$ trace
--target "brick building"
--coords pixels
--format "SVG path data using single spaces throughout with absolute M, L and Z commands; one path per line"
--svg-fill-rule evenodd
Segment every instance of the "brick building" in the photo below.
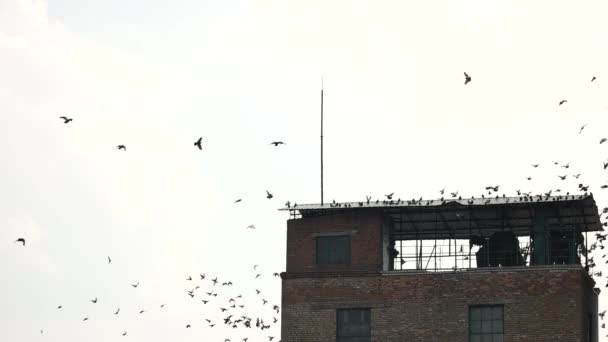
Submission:
M 287 254 L 286 271 L 282 275 L 282 342 L 450 341 L 466 342 L 557 341 L 597 342 L 598 291 L 587 271 L 593 266 L 587 255 L 587 235 L 602 230 L 597 207 L 592 196 L 538 196 L 440 200 L 384 201 L 306 205 L 284 208 L 291 216 L 287 223 Z

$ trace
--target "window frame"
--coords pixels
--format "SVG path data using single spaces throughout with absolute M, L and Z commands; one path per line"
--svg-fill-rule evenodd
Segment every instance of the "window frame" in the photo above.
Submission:
M 504 304 L 473 304 L 468 306 L 468 341 L 473 342 L 473 336 L 491 336 L 493 341 L 495 335 L 501 335 L 504 342 L 505 329 L 504 326 L 505 319 L 504 314 Z M 501 308 L 501 332 L 496 332 L 492 331 L 488 333 L 473 333 L 473 320 L 472 318 L 474 309 L 482 309 L 484 308 L 490 308 L 492 309 L 497 308 Z M 492 319 L 483 319 L 483 316 L 480 316 L 480 319 L 474 321 L 485 322 L 492 322 L 496 320 Z
M 348 339 L 353 338 L 359 339 L 362 338 L 367 338 L 371 341 L 371 308 L 342 308 L 340 309 L 336 309 L 336 342 L 348 342 Z M 340 312 L 345 312 L 347 311 L 354 311 L 367 312 L 367 319 L 368 317 L 367 325 L 368 329 L 366 335 L 349 336 L 340 336 Z
M 340 235 L 317 236 L 315 238 L 315 265 L 318 267 L 345 266 L 350 266 L 352 261 L 352 236 L 349 234 L 338 234 Z M 320 263 L 321 258 L 319 257 L 320 253 L 320 247 L 319 249 L 321 239 L 331 240 L 332 239 L 344 239 L 347 241 L 346 252 L 346 263 L 335 263 L 329 262 L 328 258 L 326 258 L 328 262 Z

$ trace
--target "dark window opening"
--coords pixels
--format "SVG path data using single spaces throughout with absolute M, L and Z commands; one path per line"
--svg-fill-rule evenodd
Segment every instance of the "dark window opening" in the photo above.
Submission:
M 469 342 L 503 342 L 504 330 L 503 305 L 482 305 L 478 306 L 469 306 Z
M 336 236 L 316 237 L 316 263 L 319 265 L 349 265 L 351 252 L 350 249 L 350 235 L 343 236 Z
M 337 309 L 337 335 L 336 342 L 371 342 L 370 309 Z

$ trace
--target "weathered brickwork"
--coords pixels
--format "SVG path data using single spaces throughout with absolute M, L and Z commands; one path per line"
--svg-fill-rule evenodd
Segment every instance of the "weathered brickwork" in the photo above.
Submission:
M 504 304 L 504 341 L 552 341 L 587 342 L 587 313 L 593 311 L 593 286 L 587 274 L 580 268 L 558 266 L 551 268 L 532 268 L 513 270 L 502 269 L 449 273 L 394 274 L 369 273 L 352 277 L 338 274 L 311 274 L 307 277 L 288 273 L 283 275 L 283 342 L 302 342 L 335 341 L 336 329 L 336 309 L 348 307 L 371 307 L 372 341 L 468 341 L 468 306 L 479 304 Z
M 315 265 L 315 234 L 341 233 L 345 232 L 351 234 L 351 264 L 347 270 L 380 270 L 382 266 L 381 227 L 383 220 L 379 212 L 353 212 L 337 215 L 314 217 L 288 221 L 287 242 L 287 272 L 313 271 L 318 269 Z

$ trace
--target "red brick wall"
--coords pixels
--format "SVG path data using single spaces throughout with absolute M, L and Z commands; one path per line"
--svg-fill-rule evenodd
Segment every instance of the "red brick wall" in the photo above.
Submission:
M 371 272 L 354 274 L 342 273 L 283 273 L 282 342 L 335 342 L 336 326 L 335 309 L 349 307 L 371 307 L 372 341 L 379 342 L 425 341 L 450 342 L 455 341 L 468 342 L 468 306 L 478 304 L 504 304 L 504 341 L 539 341 L 587 342 L 584 323 L 594 296 L 592 292 L 593 283 L 582 268 L 571 266 L 539 267 L 530 268 L 473 270 L 465 272 L 403 274 Z
M 359 211 L 353 212 L 347 212 L 328 216 L 304 218 L 288 221 L 287 228 L 287 253 L 286 268 L 287 272 L 300 272 L 324 270 L 331 270 L 327 267 L 319 269 L 315 264 L 316 252 L 315 248 L 316 234 L 324 234 L 336 232 L 350 232 L 352 237 L 351 242 L 351 264 L 347 270 L 382 270 L 382 251 L 381 242 L 383 217 L 380 212 Z M 333 267 L 334 271 L 341 268 Z

